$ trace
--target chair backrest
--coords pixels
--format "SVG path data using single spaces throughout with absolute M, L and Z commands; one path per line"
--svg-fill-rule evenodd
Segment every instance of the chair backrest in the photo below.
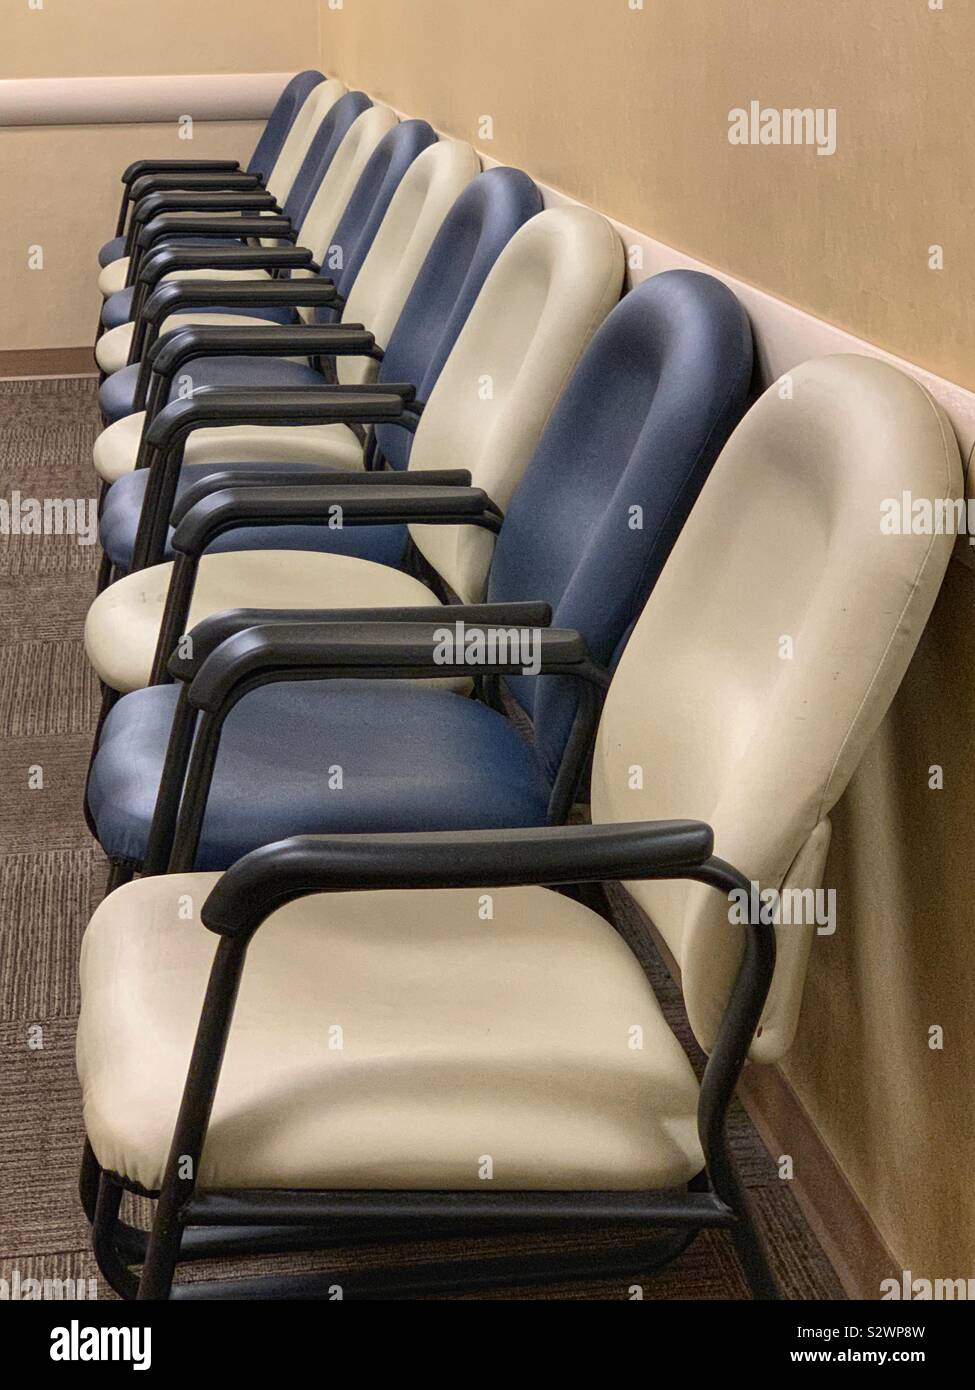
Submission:
M 331 108 L 347 91 L 345 84 L 335 79 L 328 79 L 315 87 L 299 111 L 289 131 L 267 180 L 267 188 L 283 207 L 305 162 L 313 137 Z
M 402 178 L 413 162 L 424 150 L 437 143 L 437 134 L 427 122 L 420 120 L 402 121 L 388 132 L 376 147 L 355 187 L 321 261 L 323 275 L 333 278 L 342 297 L 347 299 Z M 314 322 L 333 323 L 340 317 L 340 310 L 320 308 L 312 312 Z
M 340 147 L 357 118 L 373 104 L 363 92 L 346 92 L 328 111 L 314 135 L 302 166 L 284 206 L 284 210 L 299 233 L 303 232 L 305 219 L 320 190 L 321 186 Z
M 412 164 L 398 186 L 349 295 L 342 316 L 344 322 L 366 324 L 381 348 L 385 348 L 414 282 L 445 217 L 461 192 L 480 172 L 479 160 L 471 146 L 462 141 L 445 140 L 429 147 Z M 367 358 L 340 357 L 335 360 L 338 379 L 343 385 L 375 381 L 379 364 Z
M 335 149 L 332 157 L 309 201 L 299 227 L 299 241 L 320 261 L 330 242 L 337 225 L 361 176 L 378 144 L 398 123 L 398 116 L 386 105 L 371 105 L 362 110 L 351 123 Z M 355 94 L 349 94 L 335 107 L 336 111 Z
M 937 595 L 953 549 L 951 535 L 884 535 L 883 503 L 906 492 L 933 501 L 963 496 L 958 444 L 944 415 L 919 382 L 884 362 L 865 356 L 841 355 L 809 361 L 771 388 L 746 417 L 719 458 L 627 645 L 605 705 L 593 766 L 593 820 L 602 823 L 689 817 L 707 821 L 715 830 L 715 852 L 766 890 L 784 891 L 782 922 L 804 915 L 791 906 L 792 894 L 820 889 L 830 833 L 829 812 L 841 796 L 900 685 Z M 689 1020 L 702 1047 L 711 1048 L 741 952 L 742 934 L 724 896 L 697 885 L 659 882 L 628 885 L 679 963 Z M 788 1050 L 793 1038 L 814 926 L 781 925 L 774 981 L 752 1057 L 771 1062 Z
M 488 588 L 489 601 L 544 600 L 552 606 L 555 626 L 580 631 L 596 661 L 611 668 L 659 575 L 714 462 L 741 417 L 752 377 L 752 336 L 747 317 L 732 292 L 713 276 L 677 269 L 651 278 L 626 296 L 595 335 L 564 393 L 508 509 L 496 547 Z M 578 705 L 579 685 L 571 680 L 518 678 L 508 682 L 510 690 L 534 721 L 536 751 L 550 780 L 558 771 Z
M 273 171 L 285 141 L 303 106 L 313 90 L 325 81 L 324 75 L 316 70 L 307 70 L 295 75 L 286 85 L 277 100 L 248 165 L 249 172 L 260 174 L 266 182 Z
M 497 167 L 478 176 L 460 195 L 445 219 L 414 284 L 390 338 L 378 377 L 379 382 L 416 382 L 420 399 L 427 400 L 491 269 L 513 235 L 543 208 L 541 194 L 532 180 L 520 170 Z M 391 468 L 407 468 L 412 445 L 412 435 L 389 425 L 376 429 L 376 444 Z
M 469 469 L 475 482 L 504 511 L 523 475 L 561 393 L 590 340 L 619 299 L 624 275 L 624 254 L 620 238 L 606 219 L 584 207 L 559 207 L 538 214 L 515 234 L 493 267 L 427 401 L 411 452 L 410 469 Z M 483 599 L 494 545 L 493 536 L 480 528 L 413 526 L 410 533 L 421 552 L 464 603 Z

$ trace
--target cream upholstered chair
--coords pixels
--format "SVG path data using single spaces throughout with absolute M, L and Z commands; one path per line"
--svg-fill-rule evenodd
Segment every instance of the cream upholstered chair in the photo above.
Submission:
M 120 1294 L 168 1297 L 178 1261 L 226 1247 L 227 1226 L 263 1227 L 254 1248 L 295 1247 L 299 1225 L 309 1248 L 340 1244 L 349 1230 L 430 1237 L 595 1222 L 629 1222 L 635 1249 L 551 1258 L 547 1278 L 647 1270 L 707 1226 L 730 1226 L 755 1295 L 774 1298 L 776 1290 L 724 1139 L 726 1109 L 746 1058 L 769 1063 L 789 1050 L 798 1015 L 812 929 L 736 919 L 725 894 L 821 885 L 831 814 L 896 692 L 935 600 L 951 553 L 951 537 L 882 534 L 882 504 L 891 495 L 953 500 L 963 495 L 958 445 L 937 405 L 916 381 L 870 357 L 840 356 L 808 362 L 763 397 L 726 446 L 635 629 L 607 698 L 593 766 L 593 827 L 465 834 L 307 837 L 259 849 L 222 876 L 173 871 L 121 887 L 97 909 L 84 938 L 78 1056 L 88 1143 L 81 1186 L 103 1272 Z M 634 957 L 603 917 L 552 887 L 622 879 L 676 956 L 692 1028 L 711 1059 L 700 1087 Z M 349 668 L 437 675 L 433 631 L 389 622 L 362 630 L 326 623 L 303 641 L 321 673 Z M 202 661 L 195 698 L 205 707 L 261 649 L 269 666 L 287 659 L 287 638 L 266 627 L 233 639 Z M 150 1241 L 117 1220 L 124 1187 L 160 1195 Z M 571 633 L 544 633 L 541 670 L 590 674 Z M 421 1269 L 410 1290 L 476 1287 L 492 1273 L 473 1259 L 458 1270 Z M 405 1281 L 363 1269 L 344 1294 L 376 1296 Z M 321 1292 L 321 1280 L 276 1276 L 263 1287 L 271 1296 Z M 234 1297 L 233 1285 L 198 1287 L 196 1295 Z M 126 1266 L 144 1262 L 140 1284 Z
M 552 411 L 589 340 L 620 298 L 624 269 L 621 240 L 606 219 L 584 208 L 559 208 L 540 213 L 517 232 L 495 263 L 424 408 L 410 456 L 409 471 L 450 471 L 463 467 L 503 513 L 528 463 Z M 203 555 L 196 575 L 188 622 L 237 606 L 297 608 L 396 606 L 437 603 L 429 588 L 403 570 L 347 554 L 252 550 Z M 168 562 L 131 573 L 102 591 L 90 608 L 84 633 L 89 660 L 109 688 L 125 693 L 149 683 L 174 565 Z M 488 531 L 468 527 L 416 526 L 410 532 L 418 549 L 463 602 L 478 602 L 483 593 L 495 541 Z M 437 146 L 415 162 L 388 214 L 399 225 L 396 205 L 416 169 L 443 147 Z M 419 261 L 412 230 L 402 259 Z M 408 191 L 411 227 L 417 222 L 412 197 Z M 428 226 L 422 240 L 432 239 L 435 228 Z
M 345 84 L 335 79 L 328 79 L 316 85 L 303 104 L 289 132 L 267 181 L 267 190 L 282 207 L 291 192 L 319 126 L 333 106 L 347 91 Z M 124 256 L 113 260 L 101 269 L 98 279 L 98 288 L 104 299 L 126 287 L 129 270 L 129 258 Z
M 442 140 L 417 157 L 402 178 L 343 308 L 342 322 L 365 324 L 380 349 L 384 349 L 422 264 L 447 213 L 463 191 L 480 173 L 480 162 L 473 148 L 464 141 Z M 273 458 L 286 462 L 312 462 L 338 455 L 344 466 L 356 466 L 362 450 L 349 431 L 327 425 L 293 428 L 255 427 L 203 432 L 192 441 L 186 462 L 243 462 Z M 134 470 L 150 412 L 139 410 L 114 421 L 101 432 L 94 446 L 94 465 L 103 481 L 110 482 Z M 165 324 L 166 329 L 206 323 L 221 328 L 244 324 L 266 329 L 266 321 L 238 316 L 196 314 L 174 315 Z M 338 370 L 341 381 L 374 381 L 379 363 L 367 358 L 341 358 Z M 318 243 L 312 249 L 319 263 L 325 257 L 335 228 L 325 222 L 323 210 L 318 208 Z M 200 386 L 209 384 L 205 372 L 189 372 Z M 244 361 L 245 383 L 253 382 L 253 365 Z
M 346 134 L 324 176 L 314 201 L 299 230 L 299 237 L 303 245 L 314 251 L 316 261 L 320 261 L 330 245 L 333 234 L 361 175 L 380 141 L 398 122 L 395 114 L 388 106 L 374 105 L 357 117 Z M 107 331 L 96 344 L 96 361 L 101 371 L 108 376 L 128 365 L 135 324 L 129 322 Z M 192 324 L 211 324 L 221 326 L 240 324 L 264 326 L 267 320 L 258 316 L 198 313 L 174 314 L 162 324 L 162 332 Z M 268 272 L 259 271 L 224 272 L 219 278 L 232 280 L 269 278 Z M 184 279 L 213 279 L 212 271 L 204 270 L 173 276 Z

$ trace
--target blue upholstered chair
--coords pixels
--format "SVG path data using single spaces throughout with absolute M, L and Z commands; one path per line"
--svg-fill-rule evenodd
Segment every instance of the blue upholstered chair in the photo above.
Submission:
M 577 631 L 601 668 L 611 671 L 713 464 L 743 408 L 751 376 L 752 350 L 748 321 L 731 291 L 710 276 L 676 270 L 653 278 L 628 295 L 597 332 L 550 418 L 498 532 L 486 590 L 496 625 L 532 628 L 552 624 Z M 316 678 L 313 650 L 307 666 L 253 691 L 211 717 L 197 747 L 192 800 L 202 816 L 184 821 L 180 854 L 190 849 L 198 868 L 222 868 L 259 845 L 299 833 L 492 828 L 560 823 L 573 805 L 599 707 L 574 676 L 554 674 L 533 682 L 513 674 L 508 693 L 534 728 L 530 740 L 507 714 L 492 688 L 483 698 L 422 684 Z M 153 872 L 166 867 L 170 835 L 194 728 L 184 682 L 141 689 L 122 698 L 108 717 L 90 778 L 89 805 L 98 837 L 121 875 L 147 859 Z M 414 539 L 462 587 L 485 532 L 455 524 L 413 527 Z M 446 632 L 458 621 L 486 621 L 467 593 L 462 605 L 440 605 L 435 595 L 383 613 L 349 613 L 359 631 L 376 616 L 443 621 Z M 190 677 L 214 634 L 249 628 L 261 617 L 254 611 L 247 617 L 214 617 L 199 630 L 199 650 L 176 670 Z M 266 615 L 293 633 L 316 618 L 307 611 Z M 168 748 L 169 763 L 151 847 L 149 836 Z M 475 552 L 455 548 L 458 534 L 472 537 Z

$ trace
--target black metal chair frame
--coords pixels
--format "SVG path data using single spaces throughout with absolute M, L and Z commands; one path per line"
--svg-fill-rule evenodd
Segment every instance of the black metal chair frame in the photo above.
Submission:
M 726 1116 L 768 993 L 775 963 L 775 928 L 759 919 L 742 929 L 744 953 L 700 1088 L 698 1125 L 707 1168 L 686 1190 L 657 1192 L 209 1191 L 196 1185 L 207 1130 L 249 942 L 275 910 L 308 895 L 385 888 L 401 890 L 541 884 L 553 888 L 642 879 L 691 879 L 726 894 L 750 889 L 745 875 L 713 855 L 712 831 L 698 822 L 671 822 L 462 834 L 305 837 L 258 850 L 227 871 L 203 906 L 204 923 L 219 939 L 162 1187 L 158 1193 L 143 1193 L 120 1175 L 102 1171 L 88 1144 L 82 1168 L 81 1192 L 100 1269 L 112 1288 L 126 1299 L 334 1298 L 335 1275 L 279 1273 L 253 1279 L 176 1284 L 177 1265 L 185 1261 L 277 1253 L 345 1249 L 367 1243 L 416 1243 L 549 1233 L 585 1235 L 594 1225 L 626 1228 L 630 1243 L 545 1254 L 526 1252 L 488 1260 L 467 1252 L 458 1260 L 431 1259 L 398 1276 L 384 1270 L 361 1271 L 342 1289 L 342 1297 L 381 1299 L 633 1275 L 658 1269 L 681 1253 L 702 1229 L 729 1229 L 754 1298 L 775 1299 L 779 1293 L 729 1152 Z M 149 1236 L 119 1218 L 121 1199 L 127 1190 L 157 1199 Z

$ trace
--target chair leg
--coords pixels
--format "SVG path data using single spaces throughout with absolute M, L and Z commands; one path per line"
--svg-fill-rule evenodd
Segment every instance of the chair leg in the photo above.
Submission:
M 738 1222 L 732 1232 L 735 1248 L 744 1270 L 753 1299 L 757 1301 L 778 1301 L 782 1297 L 764 1247 L 756 1229 L 747 1201 L 743 1199 L 738 1207 Z
M 101 1171 L 90 1143 L 86 1136 L 83 1152 L 79 1177 L 79 1193 L 82 1206 L 90 1225 L 95 1223 Z
M 138 1280 L 120 1259 L 114 1238 L 118 1225 L 118 1216 L 123 1194 L 122 1187 L 102 1172 L 99 1182 L 92 1237 L 94 1255 L 99 1269 L 114 1292 L 124 1299 L 131 1300 L 137 1296 Z
M 112 581 L 114 566 L 108 555 L 103 553 L 98 573 L 96 588 L 96 596 L 105 591 Z
M 113 859 L 110 863 L 110 867 L 105 890 L 106 897 L 120 887 L 132 881 L 135 875 L 137 867 L 133 861 Z

